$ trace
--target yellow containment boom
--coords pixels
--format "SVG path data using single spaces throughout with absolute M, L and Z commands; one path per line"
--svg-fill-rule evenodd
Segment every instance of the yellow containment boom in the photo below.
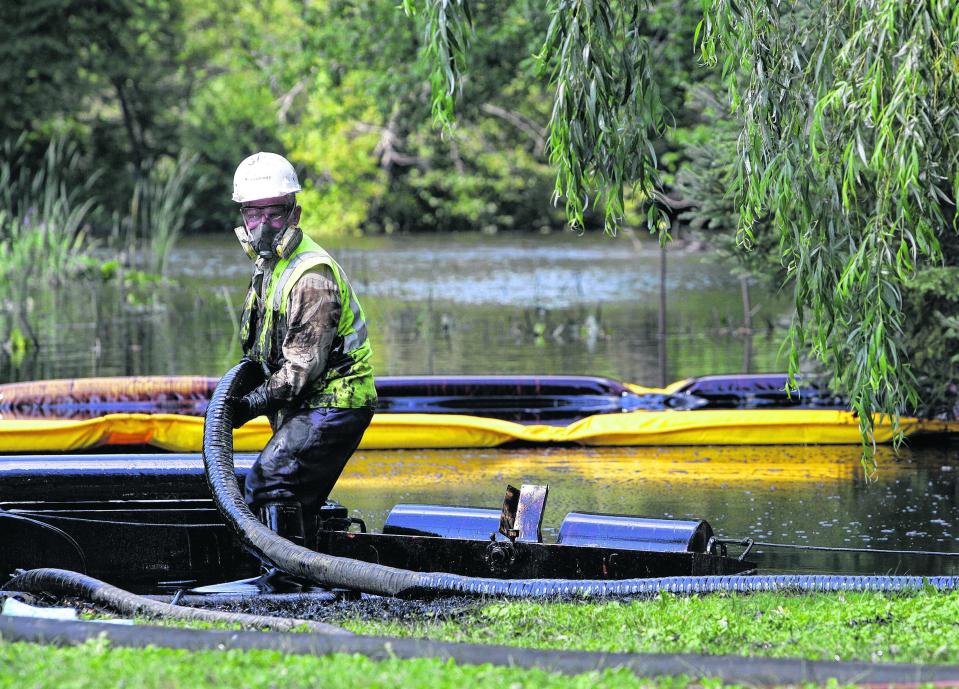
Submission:
M 536 444 L 575 444 L 592 446 L 763 445 L 806 444 L 857 444 L 861 442 L 858 420 L 851 412 L 835 410 L 736 410 L 644 411 L 590 416 L 565 426 L 527 425 L 497 419 L 447 414 L 376 414 L 360 445 L 361 449 L 490 448 L 513 442 Z M 120 413 L 84 420 L 40 419 L 0 419 L 0 453 L 68 452 L 113 445 L 147 445 L 175 452 L 200 452 L 202 442 L 203 418 L 170 414 L 138 414 Z M 271 436 L 271 429 L 265 418 L 258 418 L 234 433 L 236 451 L 245 452 L 260 451 Z M 959 422 L 902 419 L 901 425 L 906 435 L 959 432 Z M 877 419 L 875 429 L 876 442 L 887 443 L 893 438 L 893 427 L 887 420 Z

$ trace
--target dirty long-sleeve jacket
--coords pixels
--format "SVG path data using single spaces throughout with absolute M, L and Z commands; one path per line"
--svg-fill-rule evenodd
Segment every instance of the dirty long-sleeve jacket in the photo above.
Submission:
M 277 261 L 258 259 L 244 305 L 239 333 L 245 355 L 263 366 L 268 381 L 248 396 L 252 411 L 263 410 L 280 425 L 287 412 L 297 408 L 375 408 L 377 399 L 371 359 L 373 352 L 363 309 L 342 269 L 322 247 L 304 235 L 291 254 Z
M 330 268 L 326 266 L 321 266 L 303 275 L 293 287 L 287 307 L 287 328 L 281 347 L 282 357 L 276 362 L 278 366 L 265 384 L 265 391 L 272 406 L 285 406 L 297 399 L 309 384 L 319 379 L 325 370 L 341 314 L 340 293 Z M 261 324 L 263 318 L 262 305 L 265 301 L 263 274 L 258 270 L 254 278 L 260 293 L 257 321 Z

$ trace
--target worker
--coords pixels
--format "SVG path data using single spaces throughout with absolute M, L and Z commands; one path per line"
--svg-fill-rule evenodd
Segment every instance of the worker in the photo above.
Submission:
M 233 201 L 239 203 L 242 223 L 234 232 L 255 267 L 244 305 L 240 334 L 244 356 L 261 366 L 266 380 L 250 393 L 232 400 L 235 428 L 260 415 L 266 415 L 274 432 L 245 479 L 245 499 L 250 508 L 274 532 L 302 546 L 309 532 L 315 535 L 320 510 L 371 420 L 376 402 L 370 344 L 364 313 L 342 267 L 298 227 L 302 210 L 295 197 L 301 189 L 295 170 L 283 156 L 261 151 L 243 160 L 234 174 Z M 281 572 L 270 570 L 257 581 L 264 590 L 295 590 L 297 584 Z

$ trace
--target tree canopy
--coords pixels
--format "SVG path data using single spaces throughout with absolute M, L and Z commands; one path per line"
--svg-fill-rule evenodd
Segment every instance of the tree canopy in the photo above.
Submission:
M 108 232 L 169 169 L 181 189 L 192 189 L 198 225 L 221 229 L 234 222 L 228 189 L 235 162 L 254 149 L 286 151 L 302 175 L 306 227 L 314 232 L 551 231 L 569 224 L 580 230 L 645 227 L 665 240 L 678 218 L 738 254 L 745 270 L 793 290 L 795 313 L 787 340 L 791 373 L 817 365 L 851 401 L 867 439 L 874 413 L 956 415 L 959 330 L 959 244 L 955 201 L 959 190 L 959 6 L 950 0 L 548 0 L 403 0 L 398 4 L 332 0 L 304 3 L 287 0 L 116 0 L 92 5 L 74 0 L 44 0 L 0 9 L 9 38 L 3 45 L 0 138 L 10 140 L 28 131 L 24 145 L 40 161 L 54 133 L 73 138 L 79 162 L 68 171 L 81 181 L 98 169 L 97 204 L 89 215 L 93 233 Z M 173 162 L 198 159 L 188 182 Z

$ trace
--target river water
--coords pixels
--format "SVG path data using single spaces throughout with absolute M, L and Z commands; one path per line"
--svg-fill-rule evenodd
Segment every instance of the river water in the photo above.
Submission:
M 778 352 L 783 325 L 788 319 L 788 297 L 757 285 L 751 287 L 752 333 L 745 332 L 741 283 L 729 264 L 713 254 L 669 248 L 666 275 L 666 338 L 658 337 L 660 288 L 659 250 L 656 244 L 569 234 L 560 236 L 515 238 L 470 236 L 366 239 L 327 245 L 347 271 L 368 315 L 378 374 L 523 373 L 604 375 L 647 386 L 710 373 L 782 370 Z M 544 524 L 547 540 L 554 536 L 565 514 L 572 510 L 707 519 L 719 534 L 771 543 L 958 552 L 959 456 L 951 446 L 880 449 L 878 473 L 868 481 L 860 464 L 859 447 L 798 447 L 558 448 L 446 451 L 358 452 L 332 495 L 377 528 L 393 504 L 417 502 L 499 507 L 506 483 L 549 483 L 551 493 Z M 0 381 L 111 375 L 186 374 L 219 375 L 239 359 L 235 322 L 251 267 L 234 242 L 193 237 L 180 243 L 171 257 L 170 284 L 84 285 L 61 291 L 39 290 L 28 307 L 40 350 L 33 354 L 0 356 Z M 762 545 L 758 560 L 765 571 L 782 569 L 914 573 L 959 573 L 959 558 L 808 552 Z

